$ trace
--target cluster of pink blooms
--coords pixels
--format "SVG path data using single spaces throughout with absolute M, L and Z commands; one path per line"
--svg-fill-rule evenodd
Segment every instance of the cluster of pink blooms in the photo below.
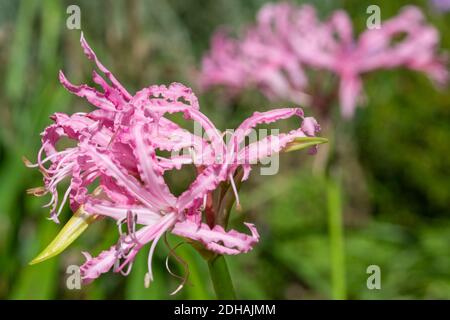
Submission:
M 434 8 L 436 10 L 444 13 L 450 11 L 450 0 L 430 0 L 431 4 Z
M 300 108 L 285 108 L 255 114 L 244 121 L 232 135 L 228 142 L 224 142 L 224 136 L 204 114 L 200 112 L 198 101 L 190 88 L 178 83 L 144 88 L 134 95 L 130 94 L 108 70 L 103 66 L 82 36 L 81 44 L 87 57 L 95 62 L 108 81 L 97 72 L 93 71 L 93 80 L 102 90 L 98 90 L 87 85 L 75 85 L 69 82 L 61 71 L 59 79 L 62 84 L 71 93 L 84 98 L 96 108 L 93 112 L 69 114 L 55 113 L 51 118 L 55 122 L 42 132 L 42 146 L 36 164 L 27 163 L 32 167 L 38 167 L 44 175 L 45 187 L 32 190 L 35 195 L 51 194 L 51 218 L 58 223 L 58 217 L 68 199 L 73 212 L 81 208 L 93 216 L 114 218 L 119 227 L 120 238 L 118 243 L 94 258 L 85 252 L 87 260 L 81 267 L 81 274 L 84 281 L 89 282 L 110 270 L 127 274 L 137 253 L 145 245 L 151 243 L 148 259 L 149 270 L 147 276 L 148 281 L 152 280 L 151 261 L 156 244 L 166 231 L 202 244 L 206 249 L 216 253 L 232 255 L 248 252 L 260 239 L 254 224 L 246 224 L 250 231 L 249 235 L 232 230 L 228 232 L 218 225 L 208 225 L 203 222 L 206 199 L 222 182 L 231 183 L 237 199 L 237 193 L 233 179 L 237 168 L 242 167 L 244 171 L 243 180 L 248 179 L 251 161 L 280 151 L 297 137 L 313 136 L 320 128 L 313 118 L 305 118 Z M 246 146 L 242 144 L 251 129 L 262 123 L 269 123 L 294 116 L 299 118 L 299 128 L 287 133 L 265 138 Z M 180 169 L 185 164 L 197 165 L 197 176 L 187 190 L 177 197 L 171 193 L 164 179 L 164 172 Z M 185 119 L 199 123 L 208 134 L 207 138 L 195 135 L 167 118 L 170 113 L 182 113 Z M 176 151 L 188 147 L 191 156 L 159 156 L 156 151 Z M 62 139 L 69 139 L 75 142 L 74 146 L 60 150 L 58 142 Z M 61 200 L 58 194 L 58 186 L 69 179 L 69 185 Z M 227 157 L 228 161 L 216 161 L 219 155 Z
M 353 33 L 351 20 L 345 11 L 337 10 L 325 21 L 319 20 L 313 7 L 309 5 L 296 6 L 288 3 L 266 4 L 258 13 L 256 25 L 249 28 L 241 39 L 236 39 L 229 36 L 222 29 L 213 36 L 210 52 L 204 57 L 201 75 L 201 83 L 204 88 L 217 85 L 222 85 L 236 92 L 250 86 L 257 86 L 268 98 L 292 101 L 296 103 L 306 103 L 308 96 L 308 70 L 327 70 L 340 78 L 339 91 L 341 114 L 347 118 L 353 115 L 362 93 L 361 75 L 372 70 L 400 67 L 421 71 L 440 84 L 445 83 L 448 77 L 448 72 L 444 64 L 445 58 L 436 53 L 439 42 L 439 33 L 435 28 L 425 23 L 423 14 L 417 7 L 411 6 L 406 7 L 396 16 L 383 22 L 379 29 L 367 29 L 355 40 Z

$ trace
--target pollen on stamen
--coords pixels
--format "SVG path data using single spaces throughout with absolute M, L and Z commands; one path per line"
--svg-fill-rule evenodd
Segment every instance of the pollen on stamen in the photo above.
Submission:
M 38 187 L 27 189 L 27 194 L 29 194 L 40 197 L 41 196 L 43 196 L 48 193 L 48 191 L 45 187 L 41 186 L 42 187 Z
M 145 275 L 144 280 L 144 284 L 145 288 L 149 288 L 151 280 L 151 277 L 149 273 L 147 272 Z
M 188 152 L 191 157 L 193 163 L 196 163 L 196 155 L 195 151 L 191 146 L 189 149 L 188 147 Z
M 24 156 L 22 156 L 22 160 L 25 165 L 25 166 L 29 167 L 33 167 L 34 165 L 31 161 Z
M 240 203 L 238 192 L 232 175 L 230 173 L 229 177 L 232 189 L 235 196 L 236 202 L 236 210 L 240 212 L 242 211 L 242 207 Z
M 203 197 L 203 202 L 200 208 L 199 207 L 200 211 L 202 211 L 206 209 L 207 201 L 207 195 L 206 193 Z

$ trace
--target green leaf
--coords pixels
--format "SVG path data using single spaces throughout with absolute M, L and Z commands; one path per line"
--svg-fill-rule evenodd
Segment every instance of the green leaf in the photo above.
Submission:
M 189 267 L 189 279 L 187 284 L 183 290 L 188 300 L 199 300 L 210 299 L 213 295 L 212 288 L 208 287 L 208 283 L 205 279 L 204 275 L 208 273 L 208 269 L 203 258 L 196 252 L 192 246 L 182 246 L 177 249 L 177 254 L 186 262 Z
M 235 300 L 236 296 L 233 284 L 225 258 L 223 255 L 218 255 L 213 259 L 208 261 L 208 265 L 212 282 L 216 293 L 217 299 L 222 300 Z
M 97 216 L 96 215 L 92 215 L 84 211 L 83 207 L 80 207 L 66 224 L 63 228 L 49 245 L 35 258 L 30 262 L 30 265 L 36 264 L 42 262 L 59 254 L 63 251 L 81 235 L 87 228 L 92 222 L 94 222 Z
M 328 139 L 320 137 L 301 137 L 297 138 L 288 144 L 283 150 L 283 152 L 289 152 L 299 150 L 328 142 Z
M 58 267 L 59 263 L 58 259 L 53 259 L 51 260 L 33 267 L 24 267 L 20 262 L 20 268 L 16 269 L 17 275 L 17 279 L 14 281 L 8 298 L 15 300 L 31 299 L 32 300 L 46 300 L 55 298 L 58 291 Z M 54 233 L 56 229 L 55 224 L 42 220 L 38 227 L 36 234 L 29 235 L 23 239 L 23 245 L 32 247 L 42 242 L 48 241 Z
M 170 299 L 169 295 L 170 289 L 168 289 L 168 283 L 167 275 L 163 266 L 164 264 L 163 260 L 156 251 L 153 263 L 156 265 L 161 265 L 161 267 L 153 268 L 155 281 L 151 283 L 149 288 L 145 288 L 144 281 L 145 276 L 148 271 L 148 259 L 146 250 L 140 250 L 138 253 L 133 264 L 133 269 L 127 278 L 125 290 L 125 298 L 128 300 L 157 300 Z

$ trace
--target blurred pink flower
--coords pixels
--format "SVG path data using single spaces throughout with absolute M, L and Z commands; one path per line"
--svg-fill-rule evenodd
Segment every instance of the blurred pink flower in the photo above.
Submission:
M 450 0 L 430 0 L 430 2 L 434 9 L 442 12 L 446 12 L 450 11 Z
M 243 38 L 239 40 L 227 36 L 225 30 L 220 30 L 214 34 L 211 43 L 211 51 L 203 58 L 201 75 L 200 79 L 202 87 L 206 88 L 216 85 L 224 85 L 235 91 L 239 91 L 248 86 L 256 86 L 272 99 L 285 99 L 299 104 L 305 102 L 306 97 L 303 91 L 307 83 L 307 79 L 297 55 L 289 40 L 292 33 L 297 29 L 305 33 L 313 29 L 310 23 L 312 13 L 310 7 L 306 6 L 301 10 L 294 10 L 290 4 L 282 3 L 277 5 L 269 4 L 263 7 L 258 14 L 256 26 L 250 27 Z
M 169 86 L 151 86 L 131 95 L 101 63 L 82 36 L 81 44 L 87 57 L 95 62 L 99 70 L 105 74 L 111 84 L 94 71 L 92 80 L 102 88 L 103 92 L 86 85 L 74 85 L 60 72 L 59 79 L 63 86 L 72 93 L 85 99 L 97 108 L 93 112 L 68 115 L 59 112 L 52 116 L 53 123 L 42 134 L 42 147 L 39 152 L 37 164 L 26 163 L 31 167 L 38 167 L 44 175 L 45 187 L 32 189 L 31 193 L 38 195 L 51 194 L 51 217 L 56 223 L 65 203 L 69 198 L 71 209 L 76 212 L 81 206 L 86 213 L 96 216 L 113 218 L 117 223 L 120 236 L 118 243 L 94 258 L 85 252 L 86 261 L 81 268 L 81 274 L 84 281 L 89 282 L 111 269 L 127 274 L 137 253 L 144 245 L 151 243 L 148 261 L 147 283 L 152 280 L 151 260 L 157 242 L 166 231 L 202 243 L 206 249 L 216 253 L 232 255 L 247 252 L 258 242 L 259 236 L 255 226 L 247 223 L 251 236 L 233 230 L 225 231 L 221 226 L 202 223 L 202 216 L 207 198 L 221 182 L 230 181 L 237 199 L 237 192 L 233 176 L 241 165 L 245 171 L 242 180 L 247 179 L 251 165 L 254 161 L 280 151 L 297 137 L 313 136 L 320 129 L 314 118 L 304 118 L 302 109 L 296 108 L 277 109 L 252 115 L 232 134 L 228 143 L 224 142 L 223 135 L 199 109 L 198 101 L 192 90 L 179 83 L 174 83 Z M 296 115 L 301 121 L 299 128 L 285 134 L 267 137 L 242 147 L 245 138 L 256 125 L 288 118 Z M 198 175 L 186 191 L 177 197 L 172 194 L 164 179 L 164 173 L 169 170 L 179 169 L 186 164 L 192 164 L 198 167 Z M 185 118 L 199 123 L 207 134 L 208 139 L 191 133 L 165 117 L 167 113 L 181 112 Z M 71 181 L 60 202 L 57 187 L 66 178 Z M 59 150 L 56 146 L 64 138 L 72 140 L 75 145 Z M 156 150 L 172 152 L 170 158 L 157 155 Z M 188 157 L 176 152 L 188 147 L 191 153 Z M 127 225 L 127 232 L 122 231 L 122 225 Z M 41 159 L 44 152 L 47 158 Z
M 286 3 L 265 5 L 258 13 L 256 26 L 250 27 L 240 41 L 230 38 L 220 31 L 213 36 L 211 50 L 203 59 L 201 78 L 202 86 L 206 88 L 215 85 L 223 85 L 237 91 L 253 85 L 258 86 L 271 99 L 289 100 L 300 104 L 305 96 L 303 92 L 308 92 L 308 81 L 304 70 L 311 69 L 327 70 L 339 76 L 340 80 L 339 92 L 341 112 L 347 118 L 353 115 L 362 91 L 361 75 L 372 70 L 400 67 L 421 71 L 440 84 L 446 83 L 448 76 L 448 72 L 444 63 L 446 57 L 438 55 L 439 33 L 435 28 L 425 23 L 423 14 L 417 7 L 409 6 L 403 8 L 400 14 L 384 22 L 379 29 L 368 29 L 361 34 L 358 39 L 354 39 L 351 21 L 345 11 L 337 10 L 324 23 L 317 18 L 314 8 L 310 5 L 296 6 Z

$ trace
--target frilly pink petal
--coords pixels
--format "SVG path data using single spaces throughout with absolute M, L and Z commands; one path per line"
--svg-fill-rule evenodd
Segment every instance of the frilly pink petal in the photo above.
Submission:
M 305 117 L 303 120 L 301 127 L 301 130 L 308 136 L 315 136 L 320 130 L 320 126 L 316 120 L 312 117 Z
M 362 89 L 362 85 L 361 80 L 357 77 L 346 77 L 341 79 L 339 91 L 341 109 L 341 113 L 344 118 L 348 119 L 354 116 L 355 110 L 357 106 L 357 102 L 360 95 Z
M 116 109 L 114 104 L 109 100 L 105 96 L 105 95 L 86 85 L 76 86 L 69 82 L 61 70 L 59 74 L 59 79 L 62 85 L 69 91 L 77 96 L 86 98 L 91 104 L 101 109 L 109 111 L 113 111 Z
M 201 224 L 200 227 L 195 223 L 186 219 L 185 221 L 176 223 L 172 230 L 174 234 L 200 242 L 208 249 L 217 253 L 222 254 L 235 255 L 241 253 L 245 253 L 251 250 L 255 244 L 259 241 L 259 235 L 254 225 L 249 223 L 244 223 L 251 230 L 251 236 L 241 233 L 234 230 L 226 231 L 220 226 L 215 226 L 212 230 L 207 224 Z
M 109 271 L 114 265 L 117 259 L 117 250 L 113 247 L 108 250 L 102 252 L 99 256 L 94 258 L 87 252 L 82 252 L 86 259 L 86 261 L 80 268 L 81 278 L 84 284 L 88 284 L 99 277 L 100 275 Z
M 153 225 L 157 223 L 161 218 L 160 212 L 155 212 L 151 210 L 146 207 L 137 205 L 120 205 L 106 201 L 101 201 L 93 199 L 88 199 L 84 204 L 84 210 L 89 213 L 103 216 L 111 218 L 118 222 L 123 220 L 127 218 L 128 211 L 137 217 L 136 223 L 144 225 Z
M 146 132 L 145 128 L 143 124 L 137 124 L 131 129 L 135 139 L 135 145 L 134 154 L 136 158 L 138 168 L 141 178 L 145 185 L 147 190 L 158 203 L 158 207 L 163 210 L 169 207 L 174 207 L 176 203 L 176 198 L 172 194 L 166 184 L 162 175 L 162 171 L 157 165 L 157 163 L 155 151 L 149 140 L 145 138 Z
M 251 143 L 246 147 L 239 151 L 237 159 L 237 162 L 243 166 L 244 170 L 244 175 L 242 180 L 246 180 L 248 177 L 251 170 L 251 165 L 256 163 L 261 160 L 279 152 L 285 148 L 288 144 L 297 138 L 309 136 L 314 136 L 320 131 L 320 127 L 315 119 L 311 117 L 307 117 L 303 119 L 301 127 L 299 129 L 293 130 L 288 133 L 282 133 L 278 135 L 270 135 L 258 141 Z
M 221 171 L 221 166 L 209 166 L 204 169 L 196 178 L 193 183 L 189 187 L 189 189 L 183 192 L 179 197 L 177 203 L 177 209 L 180 211 L 187 209 L 194 204 L 197 200 L 201 199 L 217 187 L 219 183 L 226 180 L 226 175 L 221 174 L 220 169 Z
M 126 101 L 130 100 L 132 96 L 127 91 L 114 76 L 108 69 L 104 67 L 102 63 L 98 60 L 96 55 L 87 42 L 84 37 L 83 33 L 81 33 L 80 42 L 82 47 L 83 47 L 85 55 L 91 60 L 95 61 L 96 64 L 100 71 L 102 71 L 111 82 L 114 88 L 118 90 L 123 96 Z
M 304 114 L 302 109 L 298 108 L 281 108 L 263 112 L 256 112 L 250 117 L 243 121 L 241 125 L 237 128 L 232 137 L 231 141 L 237 144 L 241 143 L 244 138 L 250 133 L 250 130 L 260 124 L 265 124 L 272 123 L 276 121 L 286 119 L 295 116 L 303 118 Z
M 120 164 L 114 161 L 111 156 L 111 153 L 106 150 L 102 151 L 87 143 L 83 143 L 80 147 L 92 160 L 96 165 L 96 166 L 103 174 L 112 178 L 116 181 L 117 185 L 125 189 L 130 194 L 142 203 L 146 205 L 150 208 L 157 209 L 158 208 L 158 201 L 151 196 L 148 191 L 144 189 L 141 183 L 137 179 L 130 175 L 128 173 L 124 168 L 120 167 Z

